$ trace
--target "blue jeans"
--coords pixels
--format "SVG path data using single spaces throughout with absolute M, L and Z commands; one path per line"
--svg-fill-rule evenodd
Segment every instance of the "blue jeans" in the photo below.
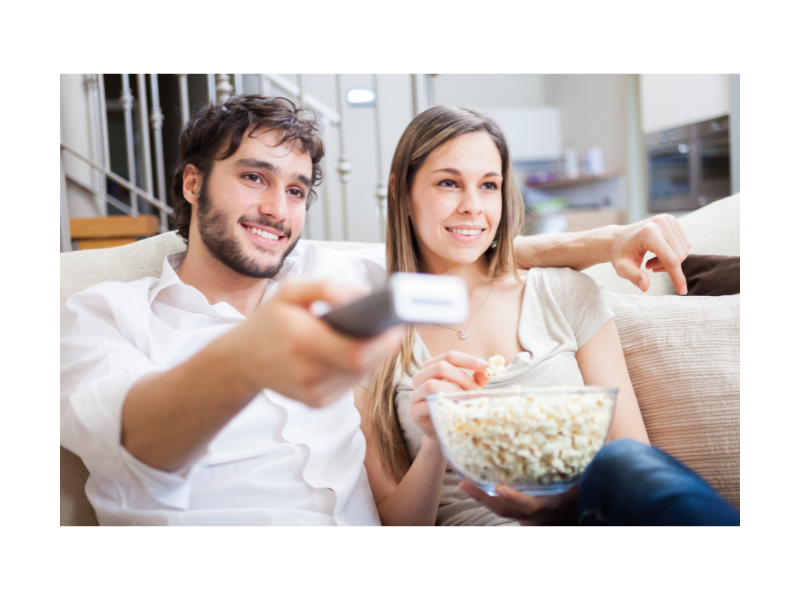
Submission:
M 603 447 L 588 466 L 581 479 L 578 492 L 578 525 L 740 525 L 740 514 L 698 475 L 677 460 L 658 449 L 629 439 L 619 439 Z

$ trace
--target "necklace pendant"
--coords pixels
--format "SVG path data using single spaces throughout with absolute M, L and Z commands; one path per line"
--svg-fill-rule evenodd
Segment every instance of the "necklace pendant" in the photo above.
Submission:
M 466 339 L 467 337 L 466 331 L 464 330 L 462 330 L 461 333 L 461 339 Z

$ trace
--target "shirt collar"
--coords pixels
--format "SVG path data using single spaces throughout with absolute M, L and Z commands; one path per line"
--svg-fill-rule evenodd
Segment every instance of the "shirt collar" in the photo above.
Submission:
M 240 313 L 226 302 L 222 302 L 211 305 L 202 293 L 195 288 L 184 283 L 180 278 L 177 273 L 186 257 L 188 251 L 184 250 L 166 255 L 163 262 L 161 276 L 155 285 L 151 290 L 149 300 L 151 304 L 161 292 L 172 286 L 179 286 L 182 292 L 190 296 L 192 303 L 203 312 L 213 311 L 224 316 L 239 318 L 244 318 Z M 274 286 L 274 282 L 280 282 L 299 274 L 299 267 L 298 260 L 291 255 L 296 253 L 293 251 L 286 259 L 279 273 L 273 278 L 269 280 L 262 299 L 262 303 L 276 291 L 278 286 Z

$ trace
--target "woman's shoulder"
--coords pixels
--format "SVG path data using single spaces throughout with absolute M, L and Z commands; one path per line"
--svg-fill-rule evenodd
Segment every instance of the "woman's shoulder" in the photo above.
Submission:
M 528 271 L 526 287 L 530 302 L 535 297 L 540 301 L 547 297 L 566 310 L 567 305 L 588 303 L 593 304 L 604 303 L 602 290 L 595 280 L 585 274 L 566 267 L 548 267 L 546 268 L 533 268 Z
M 535 267 L 527 270 L 527 285 L 537 285 L 546 284 L 570 287 L 575 286 L 597 285 L 595 281 L 589 276 L 581 272 L 572 269 L 568 267 Z

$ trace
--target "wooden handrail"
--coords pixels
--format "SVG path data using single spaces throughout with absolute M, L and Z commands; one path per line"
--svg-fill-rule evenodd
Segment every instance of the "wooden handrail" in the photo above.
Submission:
M 70 218 L 70 231 L 72 239 L 103 238 L 131 238 L 155 235 L 158 231 L 158 219 L 153 215 L 141 215 L 136 217 L 130 216 L 114 216 L 95 218 Z

